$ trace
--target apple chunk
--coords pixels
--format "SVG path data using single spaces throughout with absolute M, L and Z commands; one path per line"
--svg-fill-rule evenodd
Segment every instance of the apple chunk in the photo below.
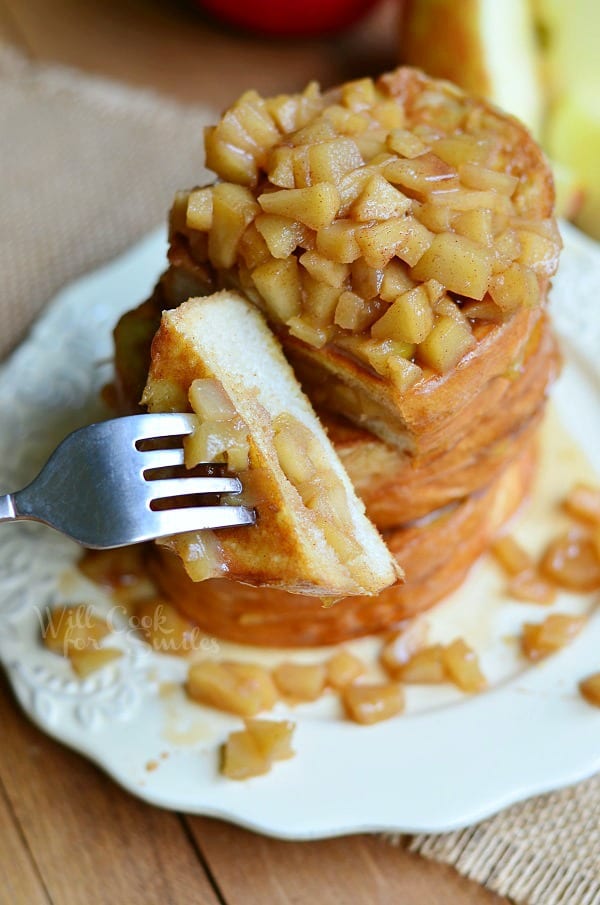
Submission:
M 411 276 L 417 280 L 424 281 L 434 279 L 443 284 L 449 291 L 481 301 L 487 291 L 492 270 L 490 254 L 479 244 L 465 237 L 449 233 L 441 233 L 434 236 L 430 246 L 411 270 Z

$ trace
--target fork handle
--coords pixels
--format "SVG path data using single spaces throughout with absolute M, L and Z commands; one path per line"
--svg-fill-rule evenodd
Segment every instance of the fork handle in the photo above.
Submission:
M 12 494 L 9 494 L 0 496 L 0 523 L 15 520 L 17 516 L 14 503 L 14 498 Z

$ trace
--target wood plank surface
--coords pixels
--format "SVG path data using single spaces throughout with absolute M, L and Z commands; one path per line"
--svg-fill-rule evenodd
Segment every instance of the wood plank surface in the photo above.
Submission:
M 52 741 L 26 721 L 3 679 L 0 683 L 0 905 L 105 905 L 160 905 L 384 905 L 497 905 L 506 902 L 447 867 L 426 861 L 376 837 L 360 836 L 314 842 L 292 843 L 265 838 L 212 819 L 186 818 L 148 806 L 119 789 L 90 763 Z M 221 107 L 251 85 L 267 93 L 296 89 L 313 77 L 327 86 L 343 78 L 380 71 L 394 64 L 396 39 L 395 0 L 387 0 L 368 22 L 341 39 L 303 42 L 274 42 L 247 37 L 213 26 L 182 1 L 149 0 L 0 0 L 0 40 L 9 40 L 35 59 L 55 61 L 172 95 L 183 101 L 199 101 Z
M 22 834 L 20 825 L 10 805 L 3 787 L 0 783 L 0 905 L 14 905 L 22 902 L 31 905 L 47 905 L 50 901 L 30 851 Z
M 3 679 L 0 685 L 0 725 L 2 729 L 2 746 L 0 750 L 0 779 L 24 840 L 20 856 L 22 861 L 29 848 L 51 901 L 60 905 L 132 905 L 136 902 L 152 905 L 214 905 L 219 901 L 179 815 L 148 806 L 123 791 L 87 761 L 48 738 L 27 721 L 18 709 Z M 8 879 L 13 883 L 21 882 L 19 866 L 15 860 L 14 868 L 0 872 L 0 902 Z M 11 905 L 29 905 L 29 897 L 4 900 Z
M 371 905 L 500 905 L 504 900 L 457 874 L 452 868 L 423 859 L 377 836 L 360 835 L 312 842 L 286 842 L 259 836 L 208 818 L 187 818 L 191 831 L 213 872 L 228 905 Z
M 17 25 L 17 24 L 7 6 L 0 0 L 0 41 L 7 42 L 19 47 L 23 50 L 27 51 L 25 40 Z

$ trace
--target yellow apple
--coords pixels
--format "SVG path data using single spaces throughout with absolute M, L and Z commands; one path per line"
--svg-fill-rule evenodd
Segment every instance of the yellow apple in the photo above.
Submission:
M 482 95 L 522 120 L 542 143 L 551 158 L 555 178 L 557 215 L 572 219 L 585 230 L 600 239 L 600 171 L 596 163 L 600 157 L 600 104 L 594 94 L 600 83 L 600 0 L 470 0 L 405 0 L 401 31 L 401 52 L 403 61 L 422 68 L 432 75 L 449 79 L 471 93 Z
M 549 154 L 559 163 L 568 167 L 581 187 L 581 200 L 574 218 L 577 225 L 596 239 L 600 239 L 600 99 L 590 96 L 586 91 L 580 95 L 574 94 L 567 94 L 551 109 L 546 126 L 546 144 Z
M 422 68 L 433 76 L 449 79 L 473 94 L 482 95 L 522 120 L 536 136 L 540 135 L 544 103 L 537 58 L 533 17 L 528 0 L 406 0 L 401 27 L 401 52 L 403 61 Z

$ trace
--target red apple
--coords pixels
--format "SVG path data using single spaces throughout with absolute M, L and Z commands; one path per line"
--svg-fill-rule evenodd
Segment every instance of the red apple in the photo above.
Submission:
M 197 5 L 225 23 L 255 32 L 273 36 L 314 36 L 347 28 L 368 12 L 380 0 L 303 0 L 299 3 L 294 0 L 193 0 Z

